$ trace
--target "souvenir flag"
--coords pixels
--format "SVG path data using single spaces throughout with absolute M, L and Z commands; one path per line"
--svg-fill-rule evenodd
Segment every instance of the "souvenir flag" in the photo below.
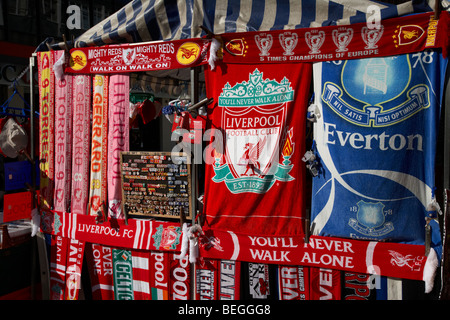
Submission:
M 79 241 L 74 239 L 70 239 L 68 245 L 67 261 L 66 278 L 66 285 L 65 294 L 66 300 L 78 300 L 79 295 L 79 291 L 81 287 L 81 275 L 83 263 L 85 244 L 83 241 Z
M 92 290 L 92 296 L 93 300 L 114 300 L 114 295 L 113 272 L 112 249 L 109 247 L 96 244 L 91 244 L 86 247 L 86 256 Z
M 169 253 L 163 252 L 152 251 L 150 257 L 150 284 L 151 296 L 152 300 L 169 300 L 169 288 L 170 268 Z
M 191 269 L 188 255 L 186 255 L 182 258 L 176 254 L 169 254 L 170 264 L 170 272 L 169 295 L 169 300 L 191 300 Z
M 196 262 L 196 279 L 195 300 L 217 300 L 218 295 L 217 294 L 218 260 L 214 260 L 206 259 L 199 257 Z
M 206 216 L 206 224 L 212 228 L 252 235 L 303 235 L 303 219 L 304 203 L 303 194 L 305 167 L 301 160 L 304 154 L 305 144 L 305 122 L 307 101 L 311 79 L 311 64 L 299 64 L 286 65 L 219 65 L 214 71 L 206 70 L 207 96 L 214 99 L 214 106 L 209 109 L 208 120 L 210 120 L 211 143 L 205 153 L 206 170 L 204 212 Z
M 99 211 L 106 218 L 107 198 L 107 166 L 108 152 L 107 148 L 108 130 L 108 76 L 96 75 L 93 78 L 93 91 L 92 126 L 91 163 L 90 161 L 90 176 L 89 215 L 97 215 Z
M 90 116 L 91 105 L 90 107 L 91 85 L 90 76 L 80 75 L 73 76 L 73 118 L 72 135 L 73 141 L 72 158 L 72 175 L 71 198 L 71 213 L 86 215 L 87 211 L 89 192 L 90 147 L 90 127 L 91 123 Z
M 130 250 L 112 249 L 113 261 L 114 286 L 115 300 L 134 300 L 133 287 L 133 275 L 132 256 Z
M 309 300 L 309 268 L 302 266 L 294 266 L 278 265 L 278 272 L 279 300 Z
M 133 292 L 135 300 L 151 300 L 150 291 L 150 251 L 131 250 L 132 257 L 133 277 Z
M 50 265 L 50 300 L 65 300 L 66 276 L 67 254 L 69 239 L 60 236 L 56 236 L 52 235 L 51 238 Z
M 72 106 L 72 75 L 65 75 L 60 79 L 55 81 L 55 123 L 54 127 L 55 141 L 55 173 L 54 182 L 55 186 L 54 195 L 54 210 L 59 211 L 69 211 L 71 183 L 72 179 L 71 173 L 72 167 Z M 55 51 L 55 62 L 59 59 L 63 51 Z
M 437 218 L 437 213 L 428 211 L 433 198 L 436 144 L 439 122 L 442 87 L 446 62 L 438 52 L 424 51 L 416 53 L 389 57 L 319 63 L 314 65 L 314 76 L 315 98 L 320 114 L 314 127 L 316 153 L 320 163 L 319 174 L 313 179 L 311 225 L 314 234 L 357 239 L 421 244 L 425 244 L 425 217 Z M 439 225 L 431 220 L 431 243 L 439 257 L 441 253 Z M 398 262 L 404 257 L 394 257 Z
M 53 52 L 38 52 L 39 91 L 39 110 L 40 116 L 39 131 L 40 141 L 39 145 L 40 179 L 40 204 L 42 209 L 47 210 L 51 210 L 53 205 L 54 173 L 54 113 L 55 109 L 54 102 L 55 78 L 53 70 L 54 59 Z
M 240 300 L 240 293 L 241 275 L 240 277 L 241 269 L 241 262 L 237 261 L 229 260 L 220 260 L 219 276 L 218 283 L 218 294 L 219 300 Z
M 109 111 L 108 124 L 108 198 L 109 217 L 124 219 L 124 215 L 122 211 L 122 196 L 121 181 L 120 158 L 120 152 L 129 150 L 129 75 L 111 75 L 109 79 L 109 103 L 108 107 Z
M 341 300 L 341 271 L 331 269 L 319 268 L 311 267 L 310 270 L 310 300 Z

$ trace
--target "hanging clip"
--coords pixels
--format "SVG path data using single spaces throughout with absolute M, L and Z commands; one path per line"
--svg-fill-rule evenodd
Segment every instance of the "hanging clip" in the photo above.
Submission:
M 302 159 L 303 162 L 307 163 L 306 166 L 310 172 L 313 177 L 316 177 L 319 173 L 319 168 L 318 170 L 319 164 L 319 163 L 316 159 L 316 157 L 313 151 L 311 150 L 310 150 L 306 152 Z

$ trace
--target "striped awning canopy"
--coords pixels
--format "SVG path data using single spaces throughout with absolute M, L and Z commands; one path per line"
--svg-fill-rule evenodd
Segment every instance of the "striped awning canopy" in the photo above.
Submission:
M 200 28 L 202 26 L 215 34 L 254 31 L 262 31 L 351 24 L 365 22 L 367 17 L 372 15 L 372 6 L 377 5 L 380 9 L 381 19 L 386 19 L 414 13 L 433 11 L 437 0 L 420 0 L 398 1 L 402 4 L 389 4 L 378 1 L 364 0 L 133 0 L 118 11 L 84 33 L 75 42 L 74 47 L 95 46 L 117 43 L 132 43 L 163 40 L 173 40 L 203 37 L 206 32 Z M 443 5 L 448 0 L 442 0 Z

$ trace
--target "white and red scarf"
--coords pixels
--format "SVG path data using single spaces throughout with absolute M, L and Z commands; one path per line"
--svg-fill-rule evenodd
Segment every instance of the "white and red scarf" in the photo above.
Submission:
M 120 152 L 129 150 L 129 75 L 111 75 L 109 85 L 109 102 L 108 143 L 108 196 L 109 216 L 116 218 L 124 218 L 124 214 L 122 211 L 122 196 L 121 181 L 120 158 Z
M 54 102 L 55 78 L 53 70 L 54 58 L 53 52 L 40 52 L 37 54 L 38 60 L 39 82 L 39 111 L 40 115 L 39 130 L 40 139 L 39 144 L 40 174 L 40 207 L 44 210 L 52 210 L 53 199 L 54 161 L 54 108 L 55 110 Z
M 134 300 L 151 300 L 150 289 L 150 251 L 131 250 L 132 258 L 133 278 Z
M 72 165 L 71 209 L 71 214 L 79 214 L 86 215 L 89 195 L 90 138 L 90 109 L 91 83 L 90 76 L 82 75 L 75 75 L 73 83 L 73 125 L 72 129 L 73 133 L 73 145 L 72 154 L 73 158 Z
M 310 300 L 341 300 L 341 271 L 337 270 L 330 269 L 324 268 L 310 268 Z
M 170 266 L 169 291 L 169 300 L 191 300 L 191 268 L 188 255 L 180 259 L 179 255 L 175 254 L 169 254 Z
M 309 293 L 309 289 L 310 285 L 309 280 L 309 267 L 301 266 L 296 266 L 278 265 L 278 284 L 279 300 L 310 300 Z

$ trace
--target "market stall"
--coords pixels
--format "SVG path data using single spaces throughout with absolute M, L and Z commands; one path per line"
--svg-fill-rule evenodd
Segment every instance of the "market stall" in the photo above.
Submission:
M 445 291 L 446 275 L 435 277 L 446 266 L 445 231 L 439 201 L 448 181 L 448 169 L 436 165 L 444 113 L 443 96 L 447 60 L 449 12 L 431 11 L 427 4 L 379 5 L 369 8 L 372 2 L 360 2 L 353 7 L 333 2 L 315 2 L 313 7 L 280 6 L 269 12 L 237 6 L 239 14 L 232 13 L 233 0 L 224 8 L 217 2 L 215 12 L 191 2 L 175 16 L 163 2 L 135 1 L 73 42 L 57 45 L 64 49 L 38 52 L 40 133 L 39 146 L 40 173 L 38 210 L 33 211 L 41 232 L 51 237 L 49 290 L 51 300 L 77 299 L 83 276 L 89 278 L 83 291 L 90 291 L 93 299 L 213 300 L 256 299 L 301 300 L 387 299 L 402 298 L 402 283 L 411 282 L 426 293 Z M 204 69 L 206 99 L 182 106 L 167 105 L 153 114 L 172 114 L 172 136 L 177 143 L 171 153 L 130 150 L 130 105 L 130 73 L 171 72 L 176 69 L 191 70 L 191 87 L 194 97 L 199 69 Z M 444 182 L 436 181 L 436 171 L 444 172 Z M 160 28 L 148 28 L 150 19 Z

